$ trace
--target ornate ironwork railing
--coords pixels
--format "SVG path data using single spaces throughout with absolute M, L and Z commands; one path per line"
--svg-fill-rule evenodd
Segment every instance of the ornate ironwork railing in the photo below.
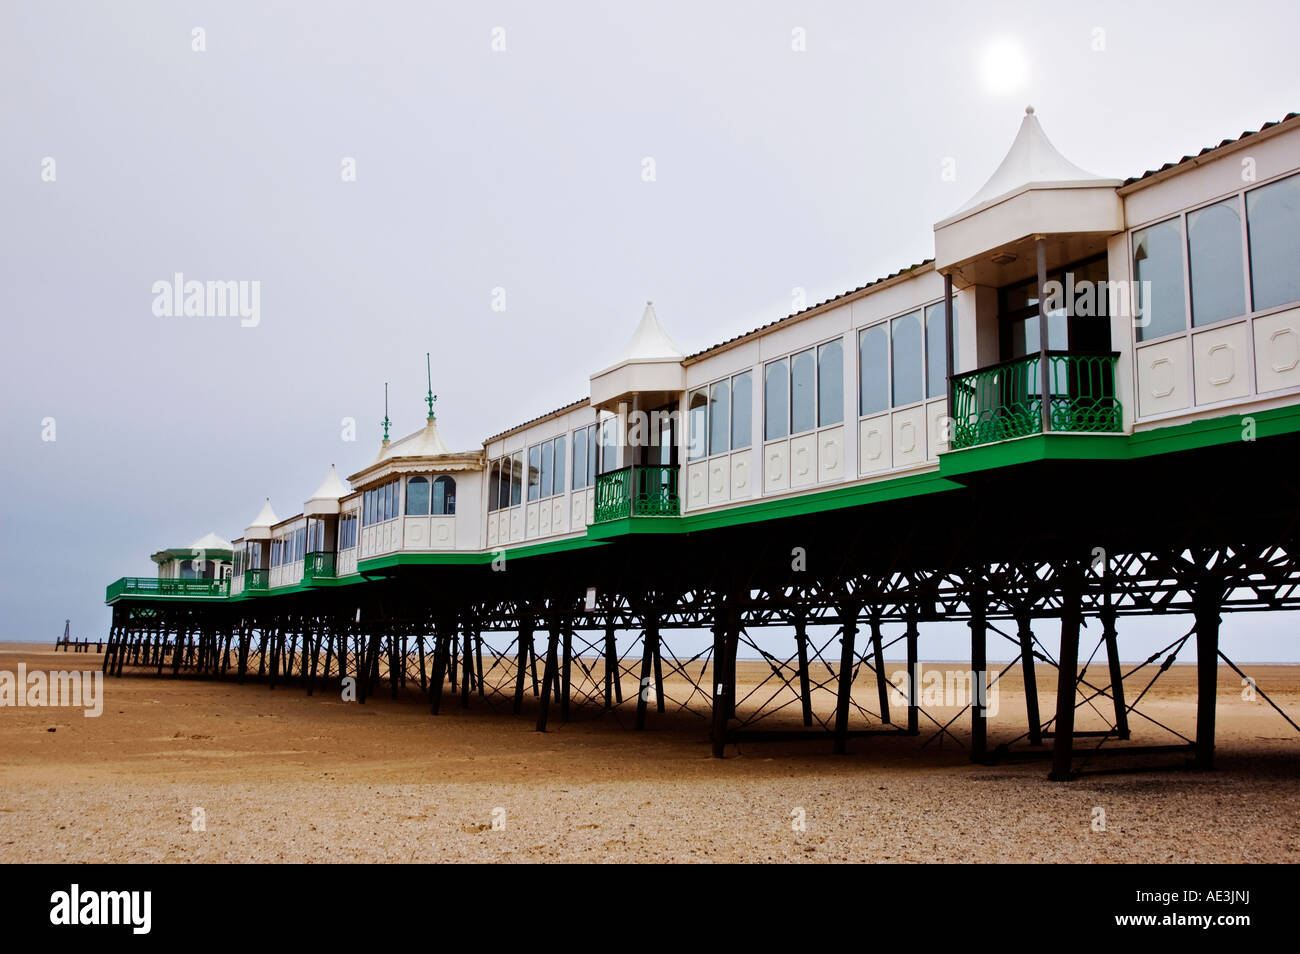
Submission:
M 1041 355 L 1033 354 L 953 377 L 954 414 L 951 446 L 956 449 L 1003 441 L 1043 431 Z M 1122 408 L 1115 391 L 1116 352 L 1091 354 L 1051 351 L 1047 352 L 1048 428 L 1054 432 L 1112 433 L 1122 431 Z
M 303 581 L 318 579 L 331 579 L 335 577 L 335 562 L 336 556 L 335 552 L 315 551 L 305 555 Z
M 594 522 L 599 523 L 634 516 L 679 516 L 681 511 L 677 482 L 678 468 L 666 465 L 630 466 L 597 476 L 595 489 Z
M 129 577 L 117 579 L 106 588 L 106 602 L 125 596 L 196 598 L 225 598 L 229 592 L 229 580 L 197 579 L 168 579 Z
M 266 591 L 270 589 L 270 568 L 260 568 L 258 569 L 248 569 L 245 573 L 245 586 L 244 588 L 246 592 L 258 591 Z

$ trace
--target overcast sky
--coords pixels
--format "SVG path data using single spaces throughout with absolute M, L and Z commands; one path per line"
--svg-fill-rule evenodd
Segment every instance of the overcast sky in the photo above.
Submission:
M 1049 136 L 1070 160 L 1097 174 L 1129 177 L 1300 108 L 1295 3 L 802 3 L 61 3 L 5 1 L 0 8 L 0 280 L 3 284 L 0 639 L 53 639 L 70 616 L 77 636 L 107 633 L 104 585 L 122 575 L 153 575 L 148 553 L 213 532 L 235 538 L 269 495 L 280 517 L 295 514 L 334 462 L 346 476 L 374 457 L 388 379 L 396 436 L 423 423 L 424 352 L 431 351 L 441 429 L 456 450 L 580 397 L 632 330 L 648 298 L 679 345 L 691 352 L 788 313 L 795 286 L 815 302 L 932 255 L 932 225 L 972 196 L 997 165 L 1031 102 Z M 181 272 L 190 280 L 260 281 L 260 324 L 243 328 L 238 318 L 156 317 L 152 286 Z M 1249 658 L 1296 658 L 1293 623 L 1251 621 Z M 357 441 L 343 441 L 342 419 L 357 419 Z M 505 289 L 505 311 L 493 311 L 493 289 Z

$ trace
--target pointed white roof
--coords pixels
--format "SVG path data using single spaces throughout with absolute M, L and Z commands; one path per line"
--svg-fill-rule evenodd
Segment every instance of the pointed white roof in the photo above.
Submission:
M 658 319 L 652 302 L 648 301 L 644 313 L 634 333 L 615 360 L 614 365 L 637 361 L 681 360 L 685 355 L 666 333 Z
M 250 528 L 268 528 L 279 522 L 272 507 L 268 498 L 267 498 L 258 515 L 250 526 Z
M 329 471 L 321 485 L 309 500 L 337 500 L 349 492 L 337 474 L 335 466 L 331 463 Z
M 968 212 L 990 201 L 1010 194 L 1032 184 L 1055 184 L 1085 182 L 1099 184 L 1111 181 L 1082 169 L 1065 158 L 1048 139 L 1030 105 L 1026 110 L 1017 135 L 1003 161 L 985 184 L 954 216 Z
M 391 460 L 397 458 L 433 457 L 450 454 L 450 449 L 440 437 L 435 417 L 429 417 L 425 426 L 422 430 L 392 442 L 382 448 L 379 456 L 379 460 Z
M 228 550 L 232 549 L 232 543 L 210 532 L 189 545 L 189 548 L 193 550 Z

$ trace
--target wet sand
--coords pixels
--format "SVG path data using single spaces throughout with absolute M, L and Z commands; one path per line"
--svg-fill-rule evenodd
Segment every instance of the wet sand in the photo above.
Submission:
M 647 732 L 633 733 L 630 707 L 611 714 L 581 706 L 563 726 L 553 706 L 551 732 L 536 733 L 532 698 L 517 717 L 507 701 L 448 697 L 436 718 L 413 692 L 392 701 L 385 687 L 363 706 L 342 701 L 336 689 L 307 696 L 302 687 L 136 675 L 106 680 L 103 716 L 89 719 L 69 708 L 0 708 L 0 862 L 434 861 L 811 861 L 1300 862 L 1300 735 L 1262 701 L 1243 700 L 1240 678 L 1224 667 L 1219 674 L 1217 770 L 1107 771 L 1064 784 L 1047 782 L 1047 761 L 976 765 L 968 761 L 969 716 L 957 718 L 953 738 L 931 739 L 935 725 L 923 716 L 921 736 L 854 738 L 848 756 L 832 756 L 829 740 L 729 745 L 725 761 L 710 759 L 707 718 L 692 712 L 651 713 Z M 1195 725 L 1195 670 L 1176 665 L 1144 697 L 1140 710 L 1191 738 Z M 0 670 L 97 669 L 101 657 L 9 643 L 0 647 Z M 989 742 L 1007 742 L 1025 731 L 1024 692 L 1017 672 L 1002 680 Z M 1300 722 L 1300 667 L 1249 666 L 1245 669 L 1291 716 Z M 1184 756 L 1079 759 L 1087 771 L 1184 765 Z M 1178 741 L 1162 729 L 1135 717 L 1132 745 Z M 1045 718 L 1053 712 L 1054 672 L 1039 667 L 1040 699 Z M 769 672 L 761 663 L 739 663 L 741 696 Z M 865 669 L 855 687 L 855 700 L 876 709 L 876 686 Z M 759 725 L 798 726 L 797 702 Z M 664 694 L 674 701 L 691 695 L 684 683 L 670 678 Z M 1078 728 L 1102 728 L 1101 716 L 1084 706 Z M 946 723 L 959 709 L 933 706 L 928 714 Z M 828 716 L 829 694 L 820 694 L 817 711 Z M 1104 668 L 1088 678 L 1105 686 Z

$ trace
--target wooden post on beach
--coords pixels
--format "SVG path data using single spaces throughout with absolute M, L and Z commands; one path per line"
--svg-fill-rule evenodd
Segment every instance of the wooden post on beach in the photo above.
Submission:
M 987 661 L 987 628 L 986 624 L 987 602 L 986 591 L 981 583 L 974 586 L 969 598 L 971 649 L 970 707 L 971 713 L 971 761 L 978 763 L 987 762 L 987 700 L 988 684 Z
M 1053 766 L 1048 779 L 1055 781 L 1067 781 L 1072 779 L 1072 754 L 1074 735 L 1076 686 L 1078 675 L 1079 634 L 1081 621 L 1082 572 L 1076 568 L 1066 567 L 1062 584 L 1061 623 L 1061 640 L 1058 658 L 1058 678 L 1055 720 L 1053 726 Z
M 834 754 L 845 754 L 847 750 L 847 739 L 851 694 L 855 664 L 855 643 L 857 631 L 857 618 L 860 607 L 856 602 L 846 601 L 841 607 L 842 633 L 841 637 L 842 647 L 838 680 L 837 704 L 833 746 Z

